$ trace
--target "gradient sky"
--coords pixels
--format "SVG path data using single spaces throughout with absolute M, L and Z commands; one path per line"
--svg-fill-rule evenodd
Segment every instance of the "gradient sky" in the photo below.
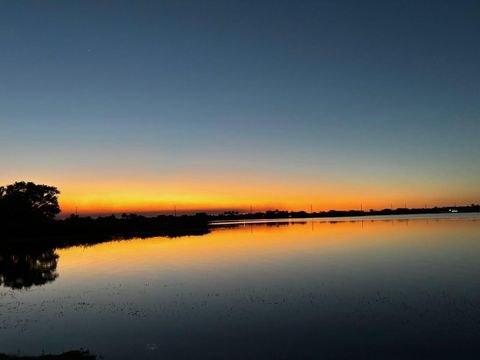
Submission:
M 170 210 L 176 204 L 179 209 L 270 208 L 309 209 L 312 202 L 314 210 L 389 207 L 436 205 L 480 203 L 480 3 L 476 1 L 69 1 L 21 1 L 2 1 L 0 14 L 0 185 L 23 179 L 54 185 L 61 189 L 61 206 L 66 213 L 78 208 L 81 213 Z

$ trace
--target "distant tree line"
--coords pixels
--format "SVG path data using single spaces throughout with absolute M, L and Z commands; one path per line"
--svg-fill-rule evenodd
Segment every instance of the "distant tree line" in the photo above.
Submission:
M 278 210 L 269 210 L 264 212 L 246 213 L 241 213 L 237 211 L 229 211 L 216 215 L 211 215 L 209 219 L 218 221 L 229 220 L 260 219 L 275 219 L 298 218 L 320 218 L 343 217 L 371 216 L 386 215 L 402 215 L 425 214 L 442 214 L 455 212 L 462 213 L 467 213 L 480 212 L 480 205 L 472 204 L 465 206 L 442 207 L 424 208 L 405 208 L 389 209 L 375 210 L 371 209 L 367 211 L 359 210 L 332 210 L 317 212 L 296 211 Z

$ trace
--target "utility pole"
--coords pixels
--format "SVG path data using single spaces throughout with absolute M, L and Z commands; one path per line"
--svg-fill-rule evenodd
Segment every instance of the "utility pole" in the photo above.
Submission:
M 176 205 L 174 205 L 174 216 L 176 217 L 177 216 Z

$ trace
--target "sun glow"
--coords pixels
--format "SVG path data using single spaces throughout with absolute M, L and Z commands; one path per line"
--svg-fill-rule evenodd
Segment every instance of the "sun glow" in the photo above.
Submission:
M 204 211 L 249 210 L 251 205 L 254 211 L 263 211 L 271 209 L 280 209 L 298 211 L 302 210 L 309 211 L 311 206 L 314 211 L 357 209 L 376 209 L 404 207 L 423 207 L 427 202 L 429 206 L 452 203 L 453 199 L 437 197 L 433 194 L 421 194 L 417 193 L 407 195 L 401 191 L 392 191 L 387 188 L 365 189 L 361 191 L 354 187 L 350 188 L 337 185 L 310 187 L 294 184 L 290 186 L 283 184 L 246 184 L 241 182 L 193 183 L 185 182 L 131 183 L 123 182 L 68 185 L 64 186 L 60 200 L 63 214 L 67 214 L 76 211 L 82 214 L 95 213 L 143 212 L 170 212 L 175 207 L 179 212 Z M 467 197 L 464 203 L 468 203 Z
M 361 209 L 365 210 L 404 207 L 445 206 L 467 204 L 477 201 L 471 195 L 478 191 L 469 186 L 454 187 L 448 192 L 434 183 L 420 183 L 412 190 L 411 184 L 386 181 L 377 181 L 365 182 L 355 179 L 339 179 L 332 177 L 298 177 L 293 174 L 278 176 L 266 173 L 250 175 L 221 171 L 192 173 L 187 171 L 161 177 L 154 173 L 119 174 L 93 173 L 80 172 L 59 176 L 44 174 L 29 176 L 26 180 L 55 186 L 60 189 L 61 193 L 59 198 L 63 216 L 76 212 L 82 215 L 118 214 L 123 212 L 134 213 L 159 213 L 172 212 L 175 207 L 179 214 L 201 211 L 212 212 L 221 212 L 229 210 L 250 211 L 250 206 L 255 211 L 275 210 L 314 211 Z M 2 179 L 2 183 L 7 184 L 19 180 L 13 177 Z

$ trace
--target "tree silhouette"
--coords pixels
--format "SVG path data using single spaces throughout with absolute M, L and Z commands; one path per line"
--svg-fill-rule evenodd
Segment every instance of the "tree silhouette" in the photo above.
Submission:
M 0 215 L 3 220 L 16 222 L 20 221 L 25 222 L 39 222 L 53 220 L 56 215 L 60 213 L 60 208 L 58 202 L 57 196 L 60 192 L 56 187 L 44 185 L 38 185 L 32 182 L 17 182 L 10 185 L 0 187 Z

